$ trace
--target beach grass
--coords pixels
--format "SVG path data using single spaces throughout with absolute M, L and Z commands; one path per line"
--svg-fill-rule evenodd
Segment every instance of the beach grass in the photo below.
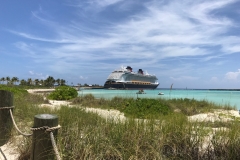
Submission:
M 233 106 L 228 105 L 230 104 L 220 105 L 218 105 L 212 102 L 209 102 L 205 100 L 197 100 L 193 99 L 183 98 L 175 99 L 177 98 L 169 99 L 159 98 L 155 99 L 145 98 L 136 98 L 138 99 L 130 98 L 114 97 L 114 98 L 107 100 L 102 98 L 98 99 L 94 98 L 94 96 L 90 94 L 86 94 L 88 95 L 81 96 L 71 100 L 72 104 L 80 104 L 83 106 L 98 108 L 107 109 L 116 109 L 120 111 L 125 113 L 125 116 L 131 116 L 135 118 L 141 118 L 136 115 L 137 114 L 136 109 L 140 109 L 139 108 L 138 106 L 145 107 L 144 113 L 149 112 L 150 109 L 154 112 L 150 114 L 154 116 L 154 113 L 159 113 L 158 109 L 159 109 L 161 105 L 163 110 L 164 107 L 168 108 L 166 112 L 177 111 L 179 111 L 184 114 L 188 116 L 197 114 L 202 113 L 210 112 L 215 109 L 222 109 L 226 110 L 237 109 Z M 157 105 L 156 109 L 153 107 Z M 129 107 L 131 111 L 129 111 Z M 142 118 L 146 118 L 148 117 L 144 117 Z M 160 111 L 162 114 L 163 112 Z
M 39 107 L 39 104 L 48 103 L 44 98 L 43 95 L 25 94 L 16 93 L 14 97 L 14 116 L 19 128 L 25 132 L 30 132 L 30 127 L 32 127 L 33 119 L 34 115 L 46 113 L 59 115 L 59 124 L 63 127 L 58 131 L 57 142 L 57 146 L 62 158 L 71 160 L 84 159 L 104 159 L 108 160 L 143 159 L 216 159 L 239 159 L 240 140 L 239 121 L 240 120 L 236 119 L 230 122 L 192 122 L 188 120 L 187 116 L 196 114 L 209 112 L 215 109 L 234 109 L 229 106 L 220 106 L 204 101 L 198 101 L 190 99 L 168 99 L 170 100 L 160 99 L 155 100 L 147 99 L 136 99 L 116 97 L 110 100 L 102 99 L 96 99 L 91 95 L 82 96 L 72 100 L 71 101 L 74 106 L 61 106 L 59 109 L 46 107 Z M 107 119 L 100 116 L 96 113 L 86 112 L 85 107 L 100 108 L 108 110 L 113 109 L 126 113 L 127 119 L 123 121 L 119 119 Z M 31 147 L 31 138 L 24 138 L 19 148 L 20 155 L 19 160 L 29 159 Z M 13 130 L 13 136 L 18 136 L 17 132 Z M 212 128 L 219 128 L 217 130 Z M 141 107 L 141 109 L 135 109 Z

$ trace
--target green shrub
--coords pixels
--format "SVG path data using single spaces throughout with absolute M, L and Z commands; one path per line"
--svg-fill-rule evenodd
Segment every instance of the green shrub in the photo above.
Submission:
M 124 112 L 125 116 L 129 116 L 135 118 L 157 118 L 162 115 L 167 115 L 171 113 L 172 111 L 167 105 L 156 99 L 150 99 L 144 98 L 142 99 L 128 99 L 128 100 L 125 104 L 125 106 L 123 110 L 122 111 Z
M 49 99 L 60 100 L 68 100 L 74 98 L 76 98 L 78 95 L 77 89 L 76 91 L 74 88 L 67 86 L 61 86 L 57 88 L 56 87 L 55 91 L 54 91 L 51 93 L 50 94 L 48 97 Z
M 27 91 L 27 90 L 15 87 L 14 86 L 0 85 L 0 90 L 5 90 L 11 92 L 15 95 L 20 95 L 29 93 Z

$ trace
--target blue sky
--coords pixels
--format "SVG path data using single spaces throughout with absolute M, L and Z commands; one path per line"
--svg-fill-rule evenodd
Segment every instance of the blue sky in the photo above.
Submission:
M 15 76 L 20 79 L 45 79 L 49 76 L 62 79 L 74 84 L 80 83 L 97 84 L 103 85 L 109 74 L 115 69 L 130 65 L 135 72 L 140 68 L 149 73 L 157 75 L 161 88 L 169 88 L 173 82 L 173 88 L 240 88 L 240 0 L 234 0 L 163 0 L 150 0 L 146 1 L 140 0 L 53 0 L 49 1 L 45 0 L 13 1 L 0 0 L 0 77 Z

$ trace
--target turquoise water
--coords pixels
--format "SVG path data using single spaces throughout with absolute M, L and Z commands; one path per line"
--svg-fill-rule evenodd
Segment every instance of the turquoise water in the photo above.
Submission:
M 80 91 L 78 91 L 80 97 L 81 96 L 88 94 L 92 94 L 95 98 L 103 98 L 110 99 L 116 96 L 123 97 L 127 97 L 138 98 L 136 97 L 143 98 L 167 98 L 165 99 L 174 98 L 186 98 L 200 100 L 204 100 L 216 103 L 221 105 L 228 104 L 234 107 L 239 110 L 240 108 L 240 91 L 234 91 L 220 90 L 222 91 L 216 90 L 166 90 L 159 89 L 153 90 L 145 90 L 143 91 L 147 94 L 137 94 L 135 93 L 139 90 L 116 90 L 96 89 L 84 89 Z M 159 91 L 160 92 L 164 93 L 164 95 L 158 95 Z

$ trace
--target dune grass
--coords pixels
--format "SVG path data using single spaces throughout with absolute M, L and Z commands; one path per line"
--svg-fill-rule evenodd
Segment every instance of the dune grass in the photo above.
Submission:
M 41 95 L 23 94 L 16 93 L 14 100 L 15 107 L 14 112 L 15 119 L 20 129 L 29 133 L 32 126 L 34 115 L 46 113 L 59 115 L 59 124 L 63 127 L 58 131 L 57 146 L 63 159 L 73 160 L 92 159 L 120 160 L 131 159 L 190 159 L 213 159 L 238 159 L 240 155 L 239 151 L 240 147 L 240 138 L 239 123 L 238 119 L 230 122 L 219 122 L 216 125 L 202 122 L 189 122 L 186 115 L 192 115 L 198 113 L 203 113 L 219 108 L 232 109 L 228 106 L 217 106 L 211 103 L 187 99 L 176 99 L 168 100 L 160 99 L 156 100 L 123 98 L 117 97 L 110 100 L 100 99 L 95 99 L 92 95 L 88 95 L 71 100 L 75 107 L 63 106 L 59 109 L 53 109 L 46 107 L 39 107 L 38 104 L 47 103 Z M 119 110 L 124 113 L 129 118 L 124 121 L 110 119 L 107 120 L 94 113 L 85 112 L 85 107 L 92 107 L 106 109 L 114 109 Z M 31 138 L 24 138 L 19 149 L 20 155 L 19 160 L 29 159 L 31 144 Z M 212 127 L 224 127 L 226 128 L 218 131 L 213 130 Z M 13 136 L 19 135 L 13 129 Z
M 156 99 L 140 98 L 135 99 L 131 98 L 127 98 L 115 97 L 109 100 L 103 99 L 104 98 L 96 99 L 95 99 L 93 95 L 89 94 L 84 96 L 83 96 L 75 98 L 76 99 L 71 100 L 72 104 L 80 104 L 80 105 L 89 107 L 107 109 L 116 109 L 120 111 L 125 113 L 125 116 L 129 116 L 135 118 L 149 118 L 148 114 L 152 116 L 155 114 L 157 114 L 155 117 L 160 116 L 162 114 L 168 114 L 171 112 L 175 111 L 179 111 L 185 115 L 189 116 L 197 114 L 202 113 L 210 112 L 215 109 L 222 109 L 227 110 L 236 109 L 233 105 L 233 107 L 228 104 L 224 105 L 218 105 L 214 103 L 203 100 L 199 101 L 194 99 L 183 98 L 177 99 L 166 99 L 160 98 Z M 143 115 L 138 115 L 136 114 L 141 114 L 141 110 Z M 160 113 L 160 115 L 159 115 L 156 113 Z

